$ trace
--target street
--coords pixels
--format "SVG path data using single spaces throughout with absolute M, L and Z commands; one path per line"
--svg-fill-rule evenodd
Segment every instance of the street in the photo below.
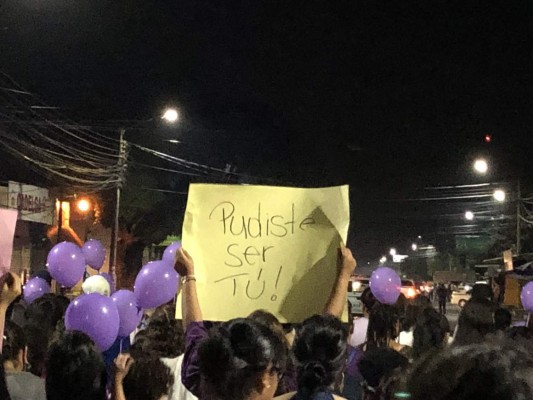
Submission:
M 447 306 L 447 311 L 446 316 L 448 319 L 452 332 L 454 331 L 458 321 L 458 319 L 461 309 L 459 306 L 454 304 L 448 303 Z M 438 304 L 436 304 L 436 308 L 438 311 Z

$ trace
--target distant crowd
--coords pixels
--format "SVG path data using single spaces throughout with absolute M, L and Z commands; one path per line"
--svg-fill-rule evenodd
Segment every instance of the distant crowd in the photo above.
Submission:
M 340 321 L 347 302 L 347 290 L 356 262 L 349 249 L 340 248 L 337 278 L 321 314 L 312 315 L 299 324 L 283 324 L 272 314 L 263 310 L 222 323 L 202 320 L 202 299 L 197 296 L 194 260 L 184 249 L 177 250 L 175 268 L 181 278 L 181 302 L 182 320 L 175 320 L 175 303 L 162 306 L 146 314 L 136 331 L 129 337 L 121 338 L 103 354 L 88 336 L 80 332 L 65 330 L 63 320 L 70 299 L 61 295 L 47 294 L 26 305 L 22 299 L 20 278 L 10 272 L 0 279 L 0 316 L 2 361 L 0 365 L 0 400 L 163 400 L 195 399 L 216 400 L 317 400 L 348 399 L 380 400 L 399 399 L 426 400 L 490 400 L 533 399 L 533 330 L 531 326 L 512 326 L 512 313 L 499 305 L 490 287 L 476 288 L 460 313 L 456 327 L 452 330 L 444 312 L 436 310 L 432 301 L 424 295 L 408 300 L 401 294 L 396 304 L 380 304 L 369 287 L 361 295 L 363 314 L 356 317 L 349 313 L 348 324 Z

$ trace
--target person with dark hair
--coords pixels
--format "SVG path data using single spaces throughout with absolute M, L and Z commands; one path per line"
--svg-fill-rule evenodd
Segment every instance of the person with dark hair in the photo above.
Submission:
M 3 347 L 4 335 L 4 330 L 6 319 L 7 310 L 12 302 L 22 293 L 22 285 L 19 277 L 15 274 L 9 272 L 0 277 L 0 333 L 0 352 Z M 0 356 L 0 399 L 11 400 L 6 382 L 3 362 L 3 358 Z
M 5 373 L 3 365 L 4 364 L 0 362 L 0 399 L 11 400 L 10 394 L 9 394 L 5 377 Z
M 292 347 L 287 338 L 287 335 L 282 325 L 279 321 L 278 318 L 271 313 L 264 310 L 257 310 L 248 316 L 249 319 L 260 323 L 270 328 L 274 333 L 280 337 L 286 348 L 288 355 L 290 352 Z M 279 395 L 293 391 L 297 386 L 296 370 L 291 357 L 288 357 L 285 372 L 278 385 L 276 395 Z
M 454 338 L 453 345 L 460 346 L 482 343 L 485 339 L 487 335 L 494 332 L 494 319 L 495 305 L 487 299 L 482 298 L 480 299 L 472 299 L 466 303 L 465 307 L 462 309 L 458 319 L 457 329 Z
M 418 358 L 422 355 L 432 351 L 437 351 L 442 349 L 447 345 L 449 334 L 449 324 L 445 316 L 440 314 L 435 310 L 431 308 L 425 308 L 419 316 L 416 323 L 413 335 L 413 344 L 412 353 L 414 358 Z
M 360 299 L 362 305 L 363 317 L 357 317 L 353 319 L 353 331 L 349 339 L 349 343 L 351 347 L 356 347 L 364 343 L 366 339 L 370 311 L 378 302 L 371 290 L 370 287 L 366 287 L 362 293 Z
M 304 321 L 297 335 L 293 349 L 298 375 L 298 392 L 285 394 L 279 399 L 306 400 L 323 400 L 337 398 L 333 394 L 334 386 L 339 380 L 343 372 L 346 362 L 346 332 L 339 319 L 331 315 L 316 315 Z
M 440 314 L 445 315 L 446 315 L 446 307 L 449 295 L 449 291 L 445 286 L 444 284 L 440 283 L 437 288 L 436 290 L 436 294 L 438 299 L 439 309 Z
M 222 395 L 218 391 L 224 382 L 219 379 L 215 381 L 203 380 L 200 371 L 214 365 L 218 357 L 215 353 L 203 351 L 201 363 L 199 348 L 203 348 L 203 341 L 212 338 L 213 344 L 220 347 L 222 343 L 226 346 L 228 342 L 222 342 L 220 337 L 220 327 L 215 331 L 214 338 L 209 333 L 204 323 L 196 289 L 196 278 L 194 274 L 194 263 L 191 256 L 182 247 L 176 253 L 175 269 L 182 278 L 182 309 L 183 323 L 186 330 L 186 347 L 182 371 L 182 380 L 185 386 L 195 395 L 200 397 L 202 393 L 202 387 L 210 393 L 214 391 L 218 395 Z M 350 250 L 342 246 L 339 252 L 338 273 L 329 298 L 324 309 L 325 313 L 340 317 L 346 305 L 347 288 L 350 276 L 356 266 L 356 262 Z M 274 363 L 270 368 L 262 371 L 262 383 L 256 381 L 256 389 L 260 389 L 264 383 L 279 385 L 270 375 L 274 372 L 271 367 L 279 368 Z M 231 354 L 230 350 L 247 357 L 242 351 L 242 344 L 250 340 L 243 337 L 235 337 L 230 348 L 226 347 L 226 354 Z M 253 324 L 266 329 L 282 344 L 282 350 L 287 350 L 278 334 L 265 325 L 253 321 Z M 266 349 L 265 344 L 253 342 L 249 345 L 257 346 L 257 361 L 264 359 L 258 355 Z M 240 369 L 243 361 L 239 362 L 225 359 L 225 365 Z M 233 374 L 240 373 L 238 370 L 218 371 L 229 379 Z M 273 395 L 276 389 L 271 392 L 264 386 L 263 397 Z M 224 326 L 227 331 L 228 325 L 239 321 L 244 326 L 241 320 L 227 322 Z M 256 359 L 244 359 L 244 364 L 254 362 Z M 211 377 L 217 376 L 215 371 L 209 370 Z M 272 346 L 275 339 L 270 338 Z M 251 393 L 257 394 L 257 390 Z
M 507 331 L 510 327 L 512 323 L 512 316 L 509 310 L 505 308 L 499 308 L 495 311 L 494 315 L 495 329 L 497 331 Z
M 204 399 L 223 400 L 273 399 L 280 378 L 285 369 L 286 355 L 286 348 L 280 337 L 273 332 L 266 326 L 248 319 L 235 319 L 211 329 L 208 338 L 201 343 L 198 352 L 200 371 L 202 379 L 202 395 Z
M 175 306 L 166 304 L 157 308 L 152 315 L 145 329 L 141 330 L 135 337 L 135 341 L 130 349 L 130 353 L 134 359 L 159 358 L 167 368 L 168 367 L 173 378 L 173 383 L 168 392 L 168 398 L 171 400 L 184 400 L 188 398 L 192 398 L 192 394 L 185 388 L 181 380 L 181 375 L 184 347 L 184 336 L 183 327 L 180 321 L 175 318 Z
M 58 296 L 54 294 L 45 294 L 34 301 L 28 306 L 25 312 L 25 318 L 26 322 L 25 325 L 32 325 L 51 331 L 55 330 L 57 323 L 63 318 L 69 303 L 64 296 Z
M 107 379 L 104 361 L 100 352 L 88 336 L 78 331 L 67 331 L 56 341 L 51 344 L 46 363 L 46 388 L 47 400 L 106 400 L 106 385 Z
M 392 399 L 391 387 L 393 386 L 392 381 L 397 371 L 406 368 L 409 362 L 407 358 L 394 350 L 389 348 L 377 348 L 366 352 L 358 363 L 358 367 L 363 378 L 362 386 L 363 388 L 363 400 L 385 400 Z
M 477 299 L 492 301 L 493 297 L 493 294 L 491 286 L 487 284 L 483 283 L 476 283 L 473 287 L 471 295 L 471 299 L 474 300 L 479 300 Z
M 366 349 L 370 349 L 388 347 L 400 352 L 408 347 L 396 342 L 400 328 L 400 321 L 397 309 L 393 305 L 377 304 L 373 309 L 370 315 L 366 344 L 365 345 Z
M 515 342 L 504 341 L 492 343 L 480 343 L 473 345 L 451 348 L 432 357 L 427 357 L 412 370 L 406 382 L 405 392 L 397 393 L 397 398 L 408 398 L 412 400 L 464 400 L 481 399 L 485 400 L 522 399 L 533 399 L 533 356 L 530 350 Z
M 20 278 L 18 275 L 9 272 L 0 277 L 0 332 L 3 332 L 6 319 L 7 319 L 7 311 L 9 307 L 21 294 L 22 290 L 22 286 Z M 2 348 L 3 336 L 4 335 L 0 335 L 0 348 Z
M 143 355 L 152 354 L 157 357 L 173 359 L 182 355 L 184 351 L 184 336 L 183 327 L 180 321 L 175 318 L 175 305 L 164 305 L 157 308 L 150 319 L 146 328 L 138 333 L 135 338 L 135 342 L 131 347 L 130 351 L 134 359 L 137 359 L 137 351 Z
M 401 331 L 398 337 L 398 342 L 402 345 L 412 347 L 413 345 L 413 334 L 417 319 L 423 311 L 427 308 L 433 308 L 427 297 L 423 296 L 418 296 L 413 300 L 412 304 L 407 305 L 405 312 L 404 318 L 400 318 L 401 326 Z
M 27 363 L 26 354 L 27 354 L 26 341 L 22 328 L 10 321 L 6 321 L 4 331 L 4 339 L 2 349 L 2 353 L 3 367 L 5 371 L 6 384 L 12 400 L 24 400 L 28 399 L 41 400 L 45 400 L 46 398 L 44 381 L 31 373 L 26 371 L 27 367 Z
M 115 377 L 115 400 L 161 400 L 166 399 L 173 383 L 173 377 L 170 370 L 158 357 L 150 356 L 137 358 L 134 360 L 129 354 L 120 354 L 115 361 L 116 370 Z

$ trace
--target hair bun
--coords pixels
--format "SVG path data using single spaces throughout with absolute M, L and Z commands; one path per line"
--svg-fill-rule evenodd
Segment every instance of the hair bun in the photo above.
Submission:
M 304 387 L 311 389 L 315 389 L 327 386 L 328 376 L 326 369 L 323 364 L 315 361 L 305 364 L 302 369 L 300 380 Z

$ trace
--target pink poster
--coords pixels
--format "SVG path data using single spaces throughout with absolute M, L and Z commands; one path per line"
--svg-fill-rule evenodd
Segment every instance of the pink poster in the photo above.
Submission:
M 14 236 L 17 219 L 18 211 L 11 209 L 4 209 L 0 208 L 0 276 L 9 271 L 11 263 Z

